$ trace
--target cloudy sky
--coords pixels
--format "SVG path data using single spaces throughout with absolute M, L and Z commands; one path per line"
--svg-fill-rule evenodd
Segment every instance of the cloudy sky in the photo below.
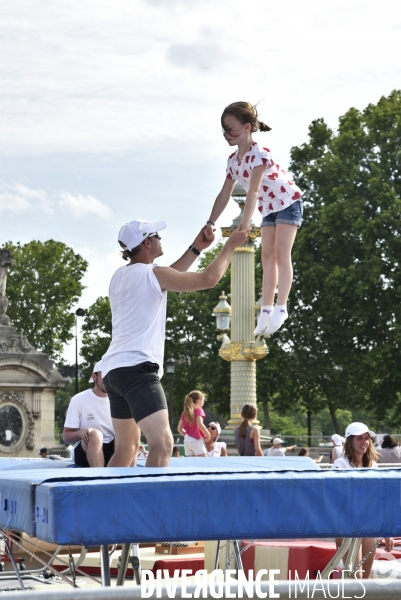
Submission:
M 163 237 L 166 265 L 183 252 L 207 218 L 225 176 L 225 165 L 229 150 L 221 134 L 220 115 L 226 105 L 239 99 L 259 103 L 260 117 L 274 129 L 254 138 L 268 141 L 276 161 L 288 165 L 291 147 L 307 141 L 308 124 L 321 116 L 335 129 L 339 116 L 353 106 L 362 109 L 401 85 L 400 43 L 401 17 L 398 0 L 345 0 L 279 0 L 254 0 L 249 3 L 233 0 L 2 0 L 0 7 L 1 36 L 0 41 L 0 242 L 56 239 L 67 243 L 90 262 L 85 291 L 79 305 L 87 308 L 99 295 L 106 295 L 112 272 L 123 264 L 118 254 L 117 233 L 122 224 L 137 217 L 169 222 Z M 234 202 L 220 219 L 219 225 L 229 225 L 237 212 Z M 65 357 L 73 363 L 73 353 L 67 348 Z

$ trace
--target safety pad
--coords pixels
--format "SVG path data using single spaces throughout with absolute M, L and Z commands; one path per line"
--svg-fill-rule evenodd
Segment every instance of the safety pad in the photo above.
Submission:
M 12 471 L 19 470 L 42 469 L 76 468 L 76 464 L 68 460 L 56 460 L 39 458 L 29 459 L 16 459 L 0 458 L 0 476 L 3 471 L 7 469 Z
M 131 476 L 94 478 L 83 480 L 64 478 L 52 482 L 46 481 L 36 487 L 36 536 L 51 543 L 91 545 L 114 543 L 227 539 L 274 539 L 320 537 L 365 537 L 401 535 L 400 502 L 401 473 L 393 470 L 289 471 L 274 472 L 262 469 L 174 468 L 162 469 L 131 469 Z

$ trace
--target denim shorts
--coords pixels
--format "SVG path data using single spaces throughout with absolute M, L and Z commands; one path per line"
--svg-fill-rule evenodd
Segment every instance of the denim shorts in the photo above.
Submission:
M 261 227 L 268 226 L 276 226 L 277 223 L 287 224 L 291 225 L 295 225 L 299 228 L 302 223 L 303 208 L 303 204 L 302 200 L 297 200 L 292 204 L 288 207 L 280 211 L 275 212 L 271 213 L 263 218 L 261 225 Z
M 103 381 L 109 397 L 111 414 L 112 418 L 121 419 L 133 418 L 137 423 L 146 417 L 160 410 L 168 410 L 163 388 L 157 375 L 159 368 L 157 364 L 149 362 L 145 362 L 134 366 L 117 368 L 108 372 Z

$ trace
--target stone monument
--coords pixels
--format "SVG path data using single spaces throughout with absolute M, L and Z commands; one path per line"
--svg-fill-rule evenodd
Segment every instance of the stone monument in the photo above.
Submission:
M 57 389 L 65 386 L 66 382 L 47 355 L 34 349 L 25 336 L 18 333 L 6 313 L 9 301 L 6 295 L 7 271 L 15 262 L 10 250 L 4 249 L 0 251 L 0 456 L 38 457 L 40 448 L 46 446 L 51 453 L 58 453 L 65 447 L 56 445 L 54 434 L 55 410 L 55 393 Z

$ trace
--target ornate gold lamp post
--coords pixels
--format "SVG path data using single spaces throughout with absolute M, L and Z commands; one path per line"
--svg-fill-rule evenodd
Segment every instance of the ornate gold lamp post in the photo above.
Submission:
M 254 262 L 255 244 L 255 239 L 261 235 L 260 228 L 253 227 L 246 243 L 235 250 L 231 264 L 231 296 L 232 308 L 228 305 L 225 295 L 220 296 L 220 301 L 214 310 L 217 322 L 217 329 L 222 332 L 218 338 L 223 340 L 219 353 L 220 357 L 231 362 L 230 417 L 226 429 L 234 429 L 241 421 L 241 408 L 246 403 L 256 405 L 256 361 L 266 356 L 268 350 L 263 338 L 255 338 L 253 334 L 255 326 L 255 294 L 254 290 L 255 272 Z M 240 208 L 240 213 L 234 220 L 231 226 L 222 228 L 223 237 L 228 237 L 241 221 L 245 204 L 246 192 L 240 185 L 236 183 L 232 195 L 233 199 L 237 202 Z M 229 328 L 229 320 L 228 315 L 231 311 L 231 341 L 226 332 Z M 226 322 L 221 319 L 225 314 Z

